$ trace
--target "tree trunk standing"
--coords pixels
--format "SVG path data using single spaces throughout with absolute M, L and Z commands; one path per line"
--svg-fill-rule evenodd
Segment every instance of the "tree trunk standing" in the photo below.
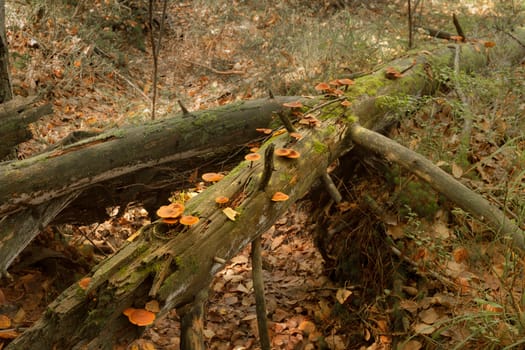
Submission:
M 4 103 L 12 99 L 12 91 L 9 68 L 9 59 L 8 48 L 5 29 L 5 0 L 0 0 L 0 103 Z
M 6 349 L 47 348 L 64 349 L 93 348 L 110 348 L 125 336 L 134 337 L 139 331 L 121 314 L 124 309 L 131 306 L 139 308 L 153 298 L 162 304 L 162 313 L 174 308 L 180 308 L 193 301 L 195 295 L 208 287 L 215 273 L 224 267 L 219 261 L 231 259 L 246 245 L 268 229 L 296 201 L 304 195 L 326 170 L 328 165 L 352 147 L 349 129 L 357 117 L 363 126 L 373 129 L 380 129 L 395 119 L 385 120 L 385 113 L 390 112 L 389 97 L 420 96 L 431 91 L 440 83 L 433 79 L 433 72 L 453 63 L 454 51 L 446 48 L 432 54 L 422 53 L 416 57 L 416 64 L 399 80 L 386 80 L 384 69 L 360 79 L 345 94 L 353 104 L 349 109 L 341 106 L 339 101 L 321 101 L 324 107 L 319 107 L 319 100 L 303 99 L 304 109 L 319 120 L 320 127 L 299 129 L 304 138 L 295 142 L 286 134 L 273 137 L 258 151 L 262 154 L 271 142 L 277 147 L 290 146 L 303 155 L 298 159 L 275 158 L 275 168 L 266 191 L 259 191 L 258 186 L 262 176 L 262 164 L 244 161 L 223 179 L 186 203 L 186 212 L 199 216 L 201 221 L 190 229 L 162 224 L 157 222 L 141 228 L 139 237 L 93 269 L 91 283 L 86 291 L 75 285 L 71 286 L 49 306 L 45 315 L 31 328 L 9 345 Z M 469 70 L 474 70 L 486 64 L 487 52 L 483 47 L 467 44 L 462 46 L 463 68 Z M 231 197 L 237 213 L 235 221 L 226 217 L 213 200 L 220 195 Z M 516 43 L 511 41 L 504 45 L 509 57 L 522 57 L 525 51 Z M 285 202 L 273 202 L 269 199 L 275 191 L 285 192 L 291 197 Z M 392 66 L 402 69 L 411 65 L 413 57 L 392 62 Z
M 28 127 L 30 123 L 34 122 L 43 116 L 53 112 L 51 104 L 46 104 L 35 107 L 31 106 L 37 99 L 33 96 L 24 98 L 17 95 L 16 97 L 5 103 L 0 106 L 0 140 L 3 140 L 0 144 L 0 159 L 11 158 L 16 159 L 16 152 L 13 152 L 16 146 L 23 142 L 30 140 L 33 136 Z

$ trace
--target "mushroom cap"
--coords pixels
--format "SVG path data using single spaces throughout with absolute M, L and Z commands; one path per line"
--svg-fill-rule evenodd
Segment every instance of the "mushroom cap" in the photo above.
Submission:
M 179 220 L 180 224 L 184 225 L 189 226 L 193 225 L 199 222 L 199 218 L 194 216 L 188 215 L 182 215 Z
M 256 131 L 269 135 L 267 134 L 271 134 L 273 130 L 269 128 L 256 128 Z
M 283 103 L 283 106 L 286 107 L 295 108 L 299 108 L 303 107 L 303 104 L 299 101 L 292 101 L 294 102 Z
M 289 199 L 289 196 L 286 194 L 282 192 L 275 192 L 272 197 L 271 200 L 275 202 L 281 201 L 285 201 Z
M 78 281 L 78 285 L 79 285 L 81 289 L 86 290 L 88 286 L 91 281 L 91 277 L 84 277 Z
M 258 160 L 262 157 L 257 153 L 251 153 L 247 154 L 245 157 L 244 156 L 245 160 L 254 161 Z
M 298 132 L 290 132 L 289 135 L 291 137 L 297 140 L 298 140 L 302 138 L 302 134 L 301 134 Z
M 124 315 L 129 317 L 129 316 L 137 309 L 133 308 L 129 307 L 131 308 L 126 308 L 123 312 Z
M 294 159 L 300 158 L 300 152 L 297 151 L 293 149 L 290 149 L 290 151 L 288 155 L 286 155 L 287 158 Z
M 346 78 L 342 78 L 344 79 L 338 79 L 338 82 L 342 85 L 353 85 L 354 83 L 354 81 L 350 79 Z
M 229 198 L 225 196 L 219 196 L 215 198 L 215 202 L 219 204 L 224 204 L 228 202 L 229 200 Z
M 284 148 L 278 148 L 274 150 L 274 154 L 277 156 L 284 157 L 288 156 L 290 153 L 290 149 Z
M 162 222 L 170 225 L 176 224 L 178 221 L 178 219 L 174 218 L 164 218 L 163 217 Z
M 210 172 L 212 173 L 206 173 L 202 174 L 201 178 L 205 181 L 208 182 L 216 182 L 221 180 L 224 176 L 223 174 L 216 173 Z
M 152 324 L 155 319 L 155 314 L 152 312 L 148 311 L 144 309 L 135 309 L 129 313 L 128 318 L 131 323 L 140 326 L 146 326 Z M 127 310 L 126 308 L 125 313 Z
M 317 91 L 329 90 L 330 88 L 329 84 L 322 82 L 318 84 L 313 88 Z
M 346 100 L 342 101 L 341 104 L 342 106 L 347 107 L 351 105 L 352 103 L 350 101 Z
M 183 213 L 185 208 L 183 204 L 179 203 L 172 203 L 166 206 L 162 206 L 157 210 L 156 214 L 161 218 L 171 218 L 171 219 L 175 218 L 179 216 Z

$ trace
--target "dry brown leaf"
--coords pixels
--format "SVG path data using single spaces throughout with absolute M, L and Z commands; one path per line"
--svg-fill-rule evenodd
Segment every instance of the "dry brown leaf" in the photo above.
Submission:
M 409 340 L 409 341 L 403 344 L 401 348 L 401 350 L 420 350 L 423 346 L 424 345 L 420 342 L 416 340 Z
M 344 304 L 348 298 L 352 295 L 352 291 L 346 289 L 340 288 L 339 288 L 336 293 L 336 297 L 337 301 L 341 304 Z
M 429 335 L 436 331 L 436 327 L 424 323 L 420 323 L 413 326 L 413 328 L 414 332 L 418 334 Z
M 271 251 L 275 251 L 275 249 L 279 247 L 282 243 L 286 237 L 285 235 L 281 235 L 276 237 L 272 240 L 271 247 Z
M 415 314 L 417 311 L 419 307 L 418 303 L 412 300 L 401 300 L 400 303 L 400 307 L 405 310 L 411 313 L 411 314 Z
M 0 329 L 6 329 L 10 327 L 11 327 L 11 320 L 8 316 L 1 314 L 0 315 Z
M 160 311 L 160 307 L 158 301 L 156 300 L 151 300 L 145 304 L 145 308 L 146 310 L 151 312 L 156 313 Z
M 395 240 L 397 240 L 402 238 L 405 236 L 404 229 L 404 225 L 395 225 L 393 226 L 387 226 L 387 234 Z
M 456 263 L 460 263 L 464 262 L 468 259 L 469 255 L 468 251 L 466 248 L 462 247 L 457 247 L 459 248 L 454 249 L 453 253 L 452 253 L 454 260 Z
M 461 178 L 461 177 L 463 174 L 463 170 L 460 166 L 455 163 L 452 163 L 452 175 L 457 179 Z
M 236 216 L 240 214 L 239 213 L 230 207 L 228 207 L 222 210 L 224 214 L 228 217 L 229 220 L 234 221 L 236 220 Z
M 8 330 L 4 331 L 0 331 L 0 339 L 14 339 L 18 337 L 19 335 L 19 333 L 13 330 Z
M 421 321 L 427 324 L 432 324 L 437 320 L 438 320 L 440 316 L 438 312 L 437 312 L 435 308 L 429 308 L 429 309 L 421 311 L 419 314 L 419 319 L 420 317 Z
M 307 335 L 314 332 L 316 329 L 316 327 L 314 323 L 310 321 L 306 320 L 304 320 L 299 324 L 298 329 L 302 331 L 303 333 Z

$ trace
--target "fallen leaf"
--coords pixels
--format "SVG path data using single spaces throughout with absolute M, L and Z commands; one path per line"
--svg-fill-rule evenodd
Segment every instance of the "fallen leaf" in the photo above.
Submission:
M 421 321 L 427 324 L 432 324 L 437 320 L 438 320 L 440 316 L 437 311 L 433 308 L 429 308 L 429 309 L 421 311 L 419 314 L 419 319 L 420 317 Z
M 409 341 L 403 344 L 402 343 L 401 350 L 420 350 L 423 346 L 424 345 L 420 342 L 416 340 L 409 340 Z
M 433 333 L 437 329 L 434 326 L 423 323 L 420 323 L 413 326 L 413 328 L 414 332 L 418 334 L 428 335 Z
M 1 314 L 0 315 L 0 329 L 6 329 L 10 327 L 11 327 L 11 320 L 8 316 Z
M 156 300 L 151 300 L 145 304 L 145 308 L 146 310 L 151 312 L 156 313 L 160 311 L 160 307 L 158 301 Z
M 452 175 L 457 179 L 461 178 L 461 177 L 463 174 L 463 170 L 460 166 L 455 163 L 452 163 Z
M 344 304 L 348 298 L 352 295 L 352 292 L 346 289 L 340 288 L 339 288 L 336 293 L 336 297 L 337 301 L 341 304 Z
M 239 212 L 236 211 L 230 207 L 228 207 L 222 210 L 225 215 L 232 221 L 234 221 L 236 220 L 236 216 L 239 215 Z
M 387 67 L 385 70 L 385 75 L 387 79 L 393 80 L 401 78 L 403 76 L 396 68 L 392 67 Z
M 306 320 L 304 321 L 303 321 L 299 324 L 298 329 L 302 331 L 303 333 L 307 335 L 314 332 L 316 329 L 316 327 L 314 323 L 310 321 Z

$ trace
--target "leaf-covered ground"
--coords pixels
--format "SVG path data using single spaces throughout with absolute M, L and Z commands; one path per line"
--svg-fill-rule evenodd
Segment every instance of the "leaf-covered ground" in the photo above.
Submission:
M 310 217 L 320 202 L 307 198 L 299 202 L 263 236 L 265 283 L 273 349 L 320 349 L 521 348 L 524 341 L 523 260 L 513 255 L 493 231 L 441 198 L 413 176 L 368 155 L 356 162 L 354 177 L 344 177 L 350 162 L 343 159 L 332 175 L 341 182 L 342 205 L 323 208 L 333 222 L 325 227 L 342 257 L 319 252 L 314 243 L 320 234 Z M 237 100 L 266 96 L 269 90 L 280 95 L 315 94 L 314 84 L 365 71 L 407 52 L 406 2 L 310 1 L 292 0 L 277 2 L 210 1 L 170 2 L 164 22 L 159 64 L 157 118 L 179 111 L 178 99 L 190 110 L 211 108 Z M 39 93 L 54 106 L 54 113 L 31 125 L 34 138 L 19 148 L 18 158 L 26 158 L 58 141 L 74 129 L 100 130 L 148 120 L 151 114 L 152 70 L 147 8 L 137 2 L 100 1 L 59 4 L 49 1 L 25 6 L 19 3 L 7 3 L 8 32 L 14 92 L 20 95 Z M 394 101 L 404 118 L 389 136 L 428 157 L 500 208 L 523 226 L 525 183 L 525 97 L 525 66 L 506 63 L 505 48 L 494 47 L 491 66 L 476 76 L 440 71 L 441 88 L 438 97 Z M 142 209 L 134 206 L 121 216 L 114 207 L 109 221 L 87 227 L 70 226 L 48 227 L 24 253 L 12 269 L 15 281 L 0 287 L 0 339 L 7 339 L 33 323 L 59 291 L 80 278 L 94 262 L 115 251 L 129 235 L 150 219 Z M 211 288 L 204 329 L 208 349 L 259 349 L 248 247 L 218 274 Z M 455 33 L 450 14 L 457 13 L 469 37 L 491 40 L 523 20 L 523 4 L 515 2 L 467 1 L 461 2 L 419 2 L 415 24 Z M 174 311 L 151 327 L 132 349 L 179 349 L 179 318 Z M 415 35 L 415 49 L 424 51 L 443 43 L 418 31 Z M 161 6 L 156 4 L 153 29 L 157 34 L 162 20 Z M 464 115 L 473 114 L 473 128 L 465 130 Z M 469 150 L 462 149 L 461 138 L 469 132 Z

